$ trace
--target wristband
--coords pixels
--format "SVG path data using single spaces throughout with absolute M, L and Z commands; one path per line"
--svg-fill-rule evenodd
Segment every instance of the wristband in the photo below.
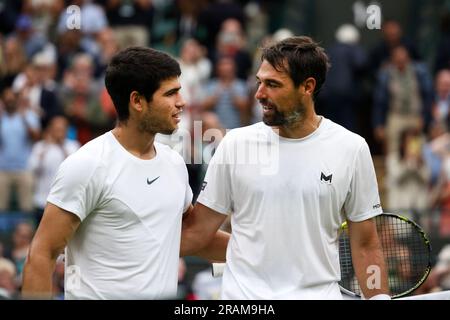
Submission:
M 379 295 L 372 296 L 372 297 L 368 299 L 370 300 L 391 300 L 391 297 L 387 294 L 377 294 Z

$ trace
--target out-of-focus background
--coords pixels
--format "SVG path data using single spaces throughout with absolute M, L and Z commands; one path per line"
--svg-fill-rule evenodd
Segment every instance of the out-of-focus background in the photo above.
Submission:
M 245 0 L 105 0 L 101 1 L 27 0 L 0 0 L 0 299 L 19 298 L 23 265 L 30 242 L 41 218 L 52 179 L 60 163 L 88 141 L 112 128 L 115 122 L 115 110 L 104 86 L 104 71 L 112 56 L 120 49 L 133 45 L 149 46 L 168 52 L 179 60 L 182 70 L 182 93 L 187 102 L 181 125 L 181 146 L 168 136 L 160 136 L 158 140 L 186 153 L 191 187 L 197 196 L 206 168 L 206 161 L 195 162 L 210 145 L 190 142 L 195 121 L 202 121 L 202 132 L 214 128 L 222 131 L 258 122 L 261 118 L 260 108 L 253 97 L 255 90 L 255 74 L 260 62 L 260 46 L 293 35 L 310 35 L 327 49 L 332 65 L 325 86 L 316 101 L 316 112 L 363 136 L 369 144 L 376 170 L 384 210 L 405 215 L 419 223 L 431 238 L 433 249 L 433 272 L 419 293 L 450 289 L 450 0 L 407 0 L 370 2 L 362 0 L 277 0 L 267 1 Z M 212 279 L 207 262 L 191 256 L 180 261 L 179 299 L 214 299 L 218 297 L 221 279 Z M 54 291 L 57 298 L 63 298 L 64 261 L 59 258 L 54 276 Z

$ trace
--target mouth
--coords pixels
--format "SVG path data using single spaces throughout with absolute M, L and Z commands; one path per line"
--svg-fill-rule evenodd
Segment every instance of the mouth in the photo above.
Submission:
M 262 104 L 261 102 L 261 105 L 263 109 L 263 113 L 265 114 L 272 113 L 276 110 L 274 106 L 270 104 L 264 103 L 266 104 Z
M 171 117 L 174 118 L 177 123 L 181 121 L 181 115 L 182 111 L 180 111 L 176 113 Z

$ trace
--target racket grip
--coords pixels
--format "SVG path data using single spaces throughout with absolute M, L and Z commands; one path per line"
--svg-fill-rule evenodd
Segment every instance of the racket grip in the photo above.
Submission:
M 226 263 L 212 263 L 212 276 L 216 278 L 219 277 L 221 277 L 223 275 L 224 269 L 226 265 Z

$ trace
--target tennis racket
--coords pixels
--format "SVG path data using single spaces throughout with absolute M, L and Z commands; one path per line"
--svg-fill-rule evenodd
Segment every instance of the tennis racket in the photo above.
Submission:
M 431 268 L 431 244 L 422 228 L 414 222 L 404 217 L 393 214 L 385 213 L 375 217 L 378 234 L 381 242 L 388 271 L 388 280 L 391 297 L 396 298 L 406 296 L 423 284 L 430 272 Z M 341 227 L 339 235 L 339 249 L 341 276 L 341 280 L 339 283 L 341 291 L 347 295 L 361 297 L 361 290 L 358 284 L 353 267 L 347 222 L 344 222 Z M 213 277 L 221 277 L 225 267 L 225 263 L 212 263 L 212 273 Z
M 378 234 L 382 246 L 388 274 L 388 283 L 392 299 L 408 295 L 424 283 L 431 270 L 431 245 L 425 233 L 419 225 L 407 218 L 398 215 L 387 213 L 374 217 Z M 348 234 L 348 227 L 345 221 L 341 227 L 339 238 L 339 251 L 341 275 L 341 280 L 339 284 L 343 293 L 353 296 L 361 297 L 361 290 L 358 284 L 353 267 L 351 253 L 350 240 Z

